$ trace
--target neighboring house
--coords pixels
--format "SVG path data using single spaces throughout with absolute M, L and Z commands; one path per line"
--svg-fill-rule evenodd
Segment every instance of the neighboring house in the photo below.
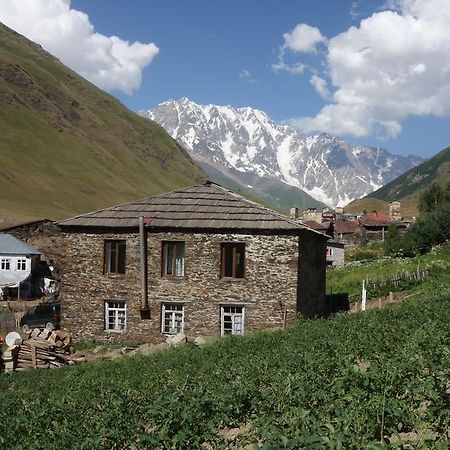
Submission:
M 51 268 L 49 276 L 54 279 L 59 280 L 61 252 L 62 252 L 61 231 L 54 221 L 49 219 L 40 219 L 21 223 L 0 230 L 0 233 L 8 233 L 32 246 L 41 253 L 41 263 Z
M 40 289 L 39 268 L 40 252 L 29 245 L 9 234 L 0 234 L 0 296 L 3 298 L 22 298 L 39 297 L 41 292 Z
M 325 252 L 327 237 L 283 215 L 258 205 L 212 182 L 174 191 L 75 217 L 61 222 L 65 246 L 61 296 L 63 325 L 76 339 L 161 342 L 169 335 L 183 332 L 189 337 L 207 335 L 242 334 L 250 330 L 281 326 L 292 323 L 298 313 L 311 317 L 325 312 Z
M 392 220 L 390 216 L 377 211 L 374 211 L 361 217 L 359 220 L 360 225 L 362 230 L 362 234 L 364 241 L 379 241 L 383 242 L 385 238 L 385 235 L 390 225 L 395 225 L 400 232 L 404 232 L 407 227 L 406 223 L 399 220 Z
M 336 220 L 334 226 L 334 241 L 350 245 L 355 245 L 361 243 L 361 229 L 358 222 L 354 220 Z
M 340 267 L 344 266 L 345 262 L 345 244 L 333 241 L 328 241 L 326 249 L 326 265 L 334 267 Z

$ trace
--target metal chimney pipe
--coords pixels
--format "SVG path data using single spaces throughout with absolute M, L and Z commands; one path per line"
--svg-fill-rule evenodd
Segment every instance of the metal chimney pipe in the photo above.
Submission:
M 142 215 L 139 219 L 140 250 L 140 271 L 141 293 L 141 314 L 149 311 L 148 299 L 147 276 L 147 246 L 146 233 L 144 221 L 144 217 Z

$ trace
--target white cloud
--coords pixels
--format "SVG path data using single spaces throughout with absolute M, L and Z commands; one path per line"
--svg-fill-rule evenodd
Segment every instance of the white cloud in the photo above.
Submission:
M 316 53 L 318 44 L 327 41 L 321 34 L 319 29 L 302 23 L 297 25 L 291 32 L 283 34 L 284 42 L 283 49 L 288 49 L 295 52 L 308 53 Z
M 311 85 L 315 88 L 316 92 L 324 99 L 328 99 L 330 95 L 330 93 L 327 86 L 327 81 L 324 79 L 314 74 L 314 75 L 311 76 L 310 81 Z
M 255 83 L 256 81 L 251 74 L 249 70 L 244 68 L 241 71 L 239 74 L 239 78 L 240 78 L 248 82 L 249 83 Z
M 323 131 L 338 134 L 351 134 L 355 136 L 366 136 L 381 131 L 392 138 L 400 133 L 402 121 L 409 116 L 450 116 L 450 110 L 450 20 L 450 2 L 446 0 L 391 0 L 388 6 L 395 9 L 378 12 L 361 21 L 358 27 L 352 27 L 328 40 L 326 63 L 331 83 L 335 88 L 330 101 L 315 117 L 298 118 L 290 121 L 306 132 Z M 311 79 L 311 83 L 319 94 L 323 96 L 322 86 L 327 86 L 321 80 Z
M 48 51 L 59 58 L 62 62 L 98 86 L 108 91 L 117 90 L 130 94 L 140 86 L 142 71 L 149 64 L 159 51 L 158 47 L 152 43 L 145 44 L 138 42 L 130 43 L 115 36 L 106 36 L 94 31 L 94 27 L 85 13 L 72 9 L 70 0 L 0 0 L 0 20 L 6 25 L 41 45 Z
M 356 1 L 352 1 L 350 9 L 350 15 L 353 20 L 355 20 L 361 16 L 360 9 L 360 2 L 355 0 Z

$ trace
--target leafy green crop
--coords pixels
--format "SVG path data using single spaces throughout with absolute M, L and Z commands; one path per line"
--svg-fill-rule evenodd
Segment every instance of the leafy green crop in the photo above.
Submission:
M 295 326 L 279 331 L 252 333 L 242 337 L 229 337 L 199 348 L 191 345 L 146 356 L 125 357 L 116 361 L 100 360 L 58 370 L 6 374 L 0 375 L 0 448 L 54 449 L 58 448 L 95 449 L 149 448 L 154 449 L 256 448 L 273 449 L 315 449 L 448 448 L 450 441 L 450 351 L 449 346 L 450 300 L 450 275 L 444 274 L 427 282 L 427 299 L 406 301 L 389 309 L 352 314 L 341 314 L 329 319 L 299 321 Z

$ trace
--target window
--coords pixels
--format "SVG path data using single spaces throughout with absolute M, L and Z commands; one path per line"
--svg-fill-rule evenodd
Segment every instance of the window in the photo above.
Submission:
M 185 244 L 185 243 L 181 241 L 166 241 L 162 243 L 162 254 L 163 258 L 162 269 L 162 276 L 184 277 Z
M 329 257 L 333 256 L 333 249 L 328 247 L 327 246 L 326 252 L 326 256 L 331 256 Z
M 162 304 L 162 333 L 173 334 L 183 333 L 184 323 L 184 304 Z
M 25 271 L 26 269 L 26 259 L 18 259 L 17 262 L 17 270 L 20 271 Z
M 126 328 L 126 305 L 125 301 L 121 300 L 115 300 L 113 301 L 107 301 L 105 304 L 105 330 L 124 331 Z
M 8 258 L 2 258 L 0 264 L 0 269 L 2 270 L 9 271 L 11 267 L 11 260 Z
M 244 332 L 244 308 L 241 306 L 221 306 L 221 334 L 224 335 L 230 334 L 233 335 L 242 335 Z
M 221 278 L 244 278 L 245 245 L 244 243 L 221 243 Z
M 126 245 L 126 240 L 106 240 L 104 244 L 104 273 L 121 274 L 125 274 Z

